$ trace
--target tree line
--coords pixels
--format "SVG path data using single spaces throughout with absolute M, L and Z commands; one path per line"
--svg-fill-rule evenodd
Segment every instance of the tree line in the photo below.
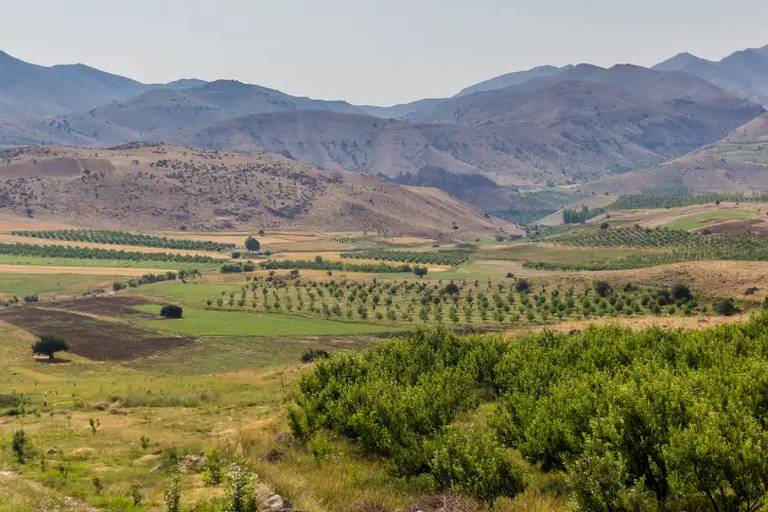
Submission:
M 59 245 L 46 245 L 19 243 L 0 243 L 0 254 L 19 256 L 32 256 L 54 258 L 65 258 L 138 261 L 162 261 L 186 263 L 215 263 L 217 260 L 208 256 L 198 255 L 144 252 L 82 247 Z
M 118 245 L 125 245 L 193 250 L 220 251 L 235 248 L 235 244 L 225 243 L 203 240 L 191 240 L 171 238 L 145 234 L 111 230 L 99 230 L 77 229 L 75 230 L 64 230 L 12 231 L 13 235 L 43 239 L 48 239 L 66 241 L 74 241 Z

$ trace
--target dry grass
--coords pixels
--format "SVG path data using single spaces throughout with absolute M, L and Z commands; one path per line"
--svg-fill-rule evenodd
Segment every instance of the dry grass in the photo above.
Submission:
M 59 266 L 27 265 L 4 264 L 0 264 L 0 273 L 31 274 L 62 275 L 73 275 L 122 276 L 133 277 L 162 272 L 156 268 L 132 268 L 110 267 L 93 267 Z

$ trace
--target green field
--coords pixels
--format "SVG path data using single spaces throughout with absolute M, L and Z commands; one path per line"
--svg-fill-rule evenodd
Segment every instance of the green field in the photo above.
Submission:
M 635 255 L 640 251 L 635 248 L 609 247 L 573 247 L 536 244 L 518 244 L 507 248 L 490 250 L 483 253 L 483 257 L 487 259 L 521 261 L 534 261 L 558 264 L 563 263 L 601 263 Z M 644 250 L 644 254 L 651 251 Z
M 309 349 L 321 349 L 329 351 L 361 348 L 369 344 L 365 337 L 346 338 L 342 340 L 330 337 L 296 337 L 292 338 L 280 337 L 209 336 L 198 338 L 193 346 L 174 349 L 158 355 L 136 359 L 126 364 L 129 368 L 155 373 L 181 375 L 191 375 L 216 374 L 256 369 L 265 370 L 294 365 L 298 363 L 303 352 Z
M 0 296 L 10 296 L 15 295 L 19 297 L 35 293 L 41 296 L 52 294 L 59 295 L 80 294 L 120 278 L 116 276 L 104 276 L 72 274 L 57 274 L 53 275 L 43 274 L 0 274 Z
M 238 291 L 240 287 L 239 284 L 219 284 L 188 282 L 189 283 L 172 282 L 144 286 L 141 290 L 142 295 L 147 295 L 191 306 L 204 306 L 206 300 L 212 296 L 217 296 L 222 293 L 226 293 Z
M 264 313 L 209 310 L 197 308 L 184 307 L 184 318 L 171 320 L 152 320 L 144 319 L 140 321 L 142 325 L 156 330 L 194 336 L 323 336 L 365 334 L 388 332 L 397 330 L 391 327 L 361 323 L 308 318 L 303 316 L 274 313 Z M 143 312 L 160 313 L 157 305 L 146 305 L 139 308 Z
M 204 275 L 125 288 L 104 296 L 81 295 L 98 284 L 129 280 L 124 276 L 0 274 L 0 294 L 41 294 L 40 303 L 8 305 L 0 319 L 0 512 L 91 512 L 168 512 L 163 497 L 186 456 L 203 459 L 215 452 L 225 465 L 237 461 L 253 474 L 260 495 L 277 492 L 306 512 L 399 512 L 415 510 L 486 510 L 496 512 L 575 512 L 579 508 L 573 491 L 579 479 L 564 466 L 550 467 L 540 451 L 552 446 L 555 457 L 580 457 L 584 429 L 600 440 L 589 419 L 601 417 L 585 408 L 592 403 L 612 405 L 625 383 L 629 397 L 637 383 L 620 381 L 633 357 L 650 361 L 649 375 L 663 374 L 668 362 L 706 368 L 696 336 L 656 330 L 635 337 L 609 326 L 598 332 L 584 327 L 590 321 L 625 324 L 712 325 L 720 322 L 716 299 L 691 285 L 689 296 L 676 282 L 625 281 L 618 277 L 523 270 L 529 262 L 604 267 L 636 257 L 661 257 L 683 247 L 720 256 L 722 246 L 738 254 L 758 254 L 764 239 L 759 236 L 712 236 L 676 230 L 606 229 L 584 226 L 555 231 L 562 236 L 525 242 L 487 239 L 473 243 L 472 257 L 443 272 L 363 274 L 281 269 L 243 274 L 221 274 L 218 264 L 196 265 L 171 262 L 0 256 L 20 263 L 94 267 L 200 268 Z M 203 468 L 183 469 L 182 512 L 222 512 L 228 480 L 207 486 Z M 483 475 L 472 475 L 474 462 L 491 474 L 501 461 L 525 475 L 525 492 L 510 492 L 487 507 L 487 497 L 466 482 L 484 482 Z M 30 346 L 47 330 L 65 339 L 71 348 L 53 360 L 32 357 Z M 30 441 L 26 461 L 18 462 L 9 439 L 22 428 Z M 165 302 L 183 306 L 182 319 L 162 319 L 158 313 Z M 450 489 L 460 505 L 439 507 L 428 501 Z M 448 328 L 425 335 L 405 330 L 439 324 Z M 512 418 L 520 423 L 519 438 L 505 437 Z M 614 379 L 610 394 L 597 396 L 602 379 Z M 423 248 L 397 249 L 395 257 L 414 257 Z M 733 313 L 755 306 L 737 296 Z M 539 397 L 514 391 L 535 383 Z M 766 286 L 759 282 L 753 301 L 762 301 Z M 476 333 L 456 338 L 448 333 L 452 328 Z M 706 357 L 721 364 L 716 343 Z M 747 345 L 733 350 L 757 350 L 750 336 Z M 511 337 L 547 329 L 533 338 Z M 445 476 L 451 470 L 461 473 L 452 483 Z M 434 246 L 424 252 L 443 257 Z M 513 488 L 508 478 L 494 480 Z M 324 352 L 341 355 L 326 361 Z M 492 328 L 496 335 L 475 334 Z M 735 376 L 745 367 L 733 365 Z
M 708 225 L 729 220 L 744 220 L 756 218 L 756 214 L 754 211 L 740 210 L 735 209 L 723 210 L 719 209 L 681 217 L 665 225 L 668 229 L 688 230 L 706 227 Z
M 76 506 L 70 495 L 99 510 L 127 512 L 166 511 L 163 497 L 174 470 L 174 457 L 190 454 L 201 455 L 215 449 L 226 460 L 245 459 L 261 482 L 297 502 L 304 511 L 342 510 L 361 499 L 375 500 L 390 507 L 402 507 L 420 493 L 419 485 L 391 478 L 377 461 L 356 456 L 352 450 L 335 444 L 333 458 L 316 457 L 302 449 L 295 449 L 276 443 L 275 437 L 288 430 L 284 410 L 298 373 L 307 366 L 300 363 L 300 354 L 309 347 L 331 351 L 351 349 L 367 344 L 368 337 L 345 341 L 311 337 L 305 339 L 224 337 L 200 338 L 195 345 L 119 364 L 96 362 L 66 353 L 66 364 L 48 364 L 31 359 L 29 349 L 33 336 L 0 321 L 0 395 L 22 396 L 27 402 L 23 414 L 10 414 L 0 405 L 0 432 L 2 436 L 0 470 L 16 476 L 0 475 L 0 512 L 83 512 L 94 509 Z M 198 474 L 188 474 L 182 481 L 183 510 L 220 511 L 224 485 L 203 486 Z M 25 464 L 17 464 L 6 440 L 20 428 L 27 434 L 29 457 Z M 265 461 L 264 454 L 278 449 L 286 457 L 279 463 Z M 142 505 L 132 506 L 131 489 L 137 489 Z M 98 423 L 95 432 L 90 427 L 91 420 Z

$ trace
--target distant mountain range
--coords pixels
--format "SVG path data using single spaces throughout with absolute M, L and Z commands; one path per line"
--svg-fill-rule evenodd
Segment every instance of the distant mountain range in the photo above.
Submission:
M 292 96 L 277 90 L 230 80 L 205 81 L 190 79 L 163 84 L 145 84 L 82 65 L 36 66 L 0 52 L 0 146 L 47 145 L 106 146 L 140 140 L 236 151 L 269 151 L 330 170 L 346 170 L 382 176 L 402 183 L 437 186 L 488 210 L 496 209 L 520 198 L 519 189 L 578 184 L 661 164 L 716 142 L 763 113 L 768 99 L 768 47 L 739 51 L 716 63 L 684 53 L 650 68 L 624 64 L 606 68 L 591 65 L 545 66 L 499 76 L 468 87 L 449 98 L 434 98 L 388 107 L 369 106 Z
M 132 79 L 109 73 L 81 64 L 42 66 L 25 62 L 0 51 L 0 118 L 45 116 L 67 114 L 86 111 L 113 102 L 126 100 L 148 90 L 162 88 L 178 90 L 203 85 L 205 81 L 194 79 L 183 79 L 165 84 L 144 84 Z
M 733 93 L 768 106 L 768 46 L 765 47 L 738 51 L 718 61 L 712 61 L 700 58 L 689 53 L 682 53 L 656 65 L 654 69 L 661 71 L 680 71 L 692 75 L 697 76 Z

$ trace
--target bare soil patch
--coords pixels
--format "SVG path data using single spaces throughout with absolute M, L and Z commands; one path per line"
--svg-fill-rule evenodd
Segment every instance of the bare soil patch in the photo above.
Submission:
M 121 361 L 149 355 L 192 343 L 192 339 L 188 337 L 161 335 L 123 323 L 103 320 L 85 313 L 35 306 L 23 306 L 8 309 L 0 312 L 0 320 L 24 329 L 37 336 L 48 335 L 62 336 L 67 342 L 70 352 L 91 359 L 101 361 Z M 69 304 L 79 308 L 96 310 L 100 313 L 123 311 L 127 304 L 123 301 L 112 301 L 106 297 L 102 299 L 86 299 L 82 305 L 74 301 Z M 96 307 L 95 300 L 103 301 L 102 305 Z
M 135 309 L 135 306 L 155 302 L 156 299 L 125 295 L 106 296 L 79 298 L 48 303 L 45 304 L 55 309 L 61 309 L 77 313 L 83 313 L 102 316 L 145 316 L 146 314 Z
M 748 220 L 737 220 L 724 222 L 708 226 L 696 231 L 705 231 L 715 234 L 725 233 L 723 234 L 736 233 L 768 233 L 768 223 L 762 219 L 750 219 Z

